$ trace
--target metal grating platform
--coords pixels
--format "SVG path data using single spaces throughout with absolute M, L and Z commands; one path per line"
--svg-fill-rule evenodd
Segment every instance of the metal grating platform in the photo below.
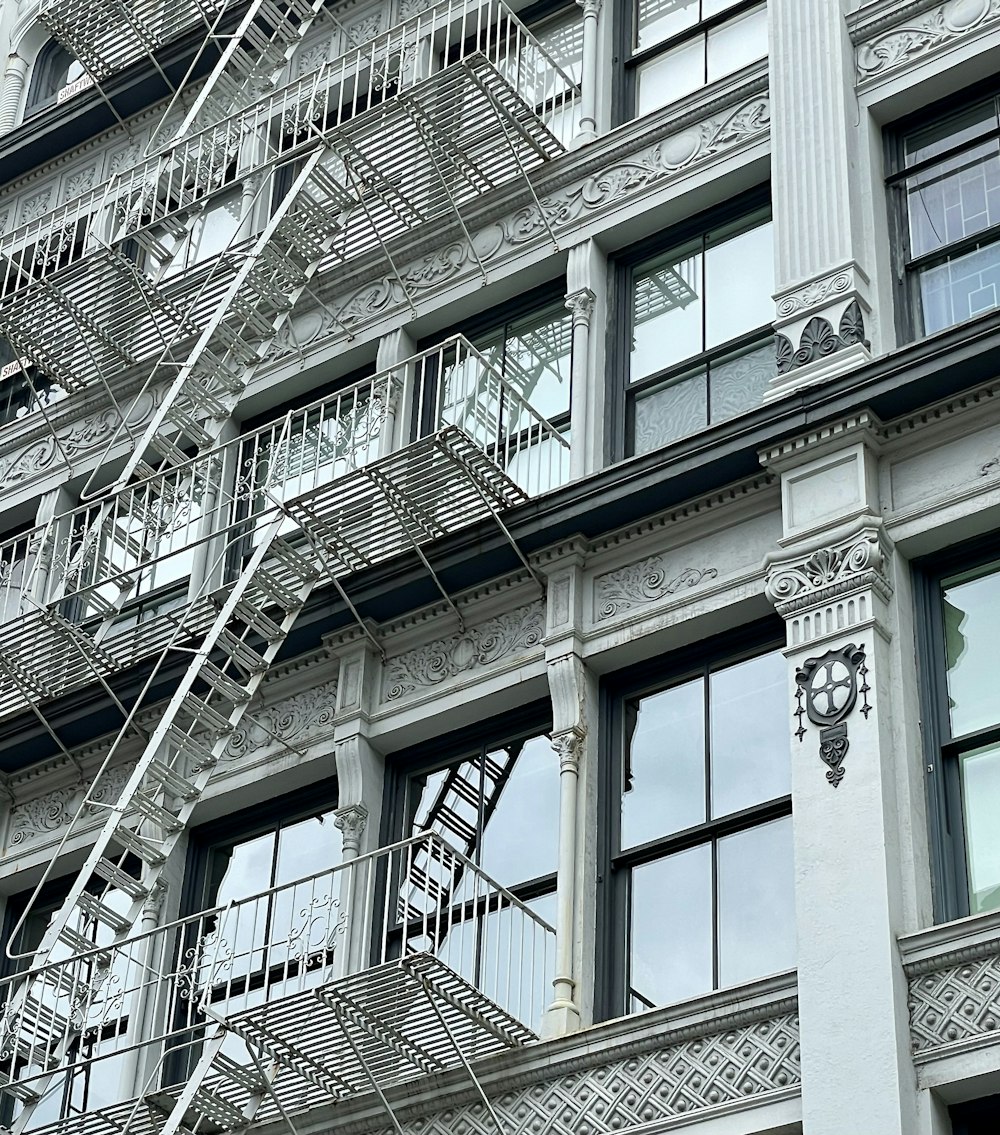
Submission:
M 323 545 L 335 566 L 345 573 L 366 568 L 414 546 L 443 536 L 527 500 L 527 496 L 458 426 L 448 426 L 435 434 L 345 476 L 305 496 L 289 500 L 284 507 L 300 526 Z
M 431 1074 L 459 1067 L 536 1040 L 537 1035 L 431 954 L 421 952 L 231 1016 L 226 1026 L 281 1066 L 272 1088 L 283 1109 L 292 1116 L 331 1099 L 342 1100 L 379 1091 Z M 167 1119 L 166 1109 L 179 1092 L 169 1088 L 140 1099 L 72 1117 L 36 1130 L 38 1135 L 159 1135 Z M 251 1063 L 239 1084 L 232 1074 L 209 1076 L 204 1088 L 218 1104 L 218 1112 L 241 1109 L 249 1102 L 255 1069 Z M 257 1124 L 281 1117 L 275 1098 L 266 1095 L 255 1116 Z M 217 1133 L 235 1129 L 220 1122 Z M 210 1131 L 203 1122 L 198 1131 Z
M 39 11 L 39 17 L 53 36 L 83 65 L 94 80 L 99 81 L 148 54 L 194 25 L 203 23 L 224 7 L 224 0 L 97 0 L 51 0 Z

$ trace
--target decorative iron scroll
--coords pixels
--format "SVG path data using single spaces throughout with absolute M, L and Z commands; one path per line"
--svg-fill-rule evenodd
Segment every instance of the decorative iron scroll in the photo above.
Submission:
M 820 729 L 819 757 L 827 766 L 826 779 L 836 789 L 846 774 L 843 765 L 849 746 L 846 720 L 854 708 L 860 694 L 862 701 L 860 709 L 866 720 L 871 710 L 864 647 L 851 643 L 838 649 L 827 651 L 824 655 L 807 659 L 796 673 L 796 695 L 797 708 L 794 715 L 799 723 L 795 734 L 801 743 L 807 732 L 801 720 L 805 716 Z

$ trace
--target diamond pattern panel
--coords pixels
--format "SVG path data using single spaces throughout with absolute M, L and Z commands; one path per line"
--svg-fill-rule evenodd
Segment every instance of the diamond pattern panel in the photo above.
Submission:
M 945 1046 L 992 1036 L 1000 1042 L 1000 956 L 993 955 L 912 978 L 909 989 L 909 1005 L 913 1053 L 923 1053 Z
M 512 1135 L 599 1135 L 643 1124 L 682 1116 L 796 1087 L 800 1081 L 798 1022 L 793 1014 L 737 1027 L 725 1032 L 695 1038 L 666 1048 L 540 1082 L 500 1096 L 492 1101 L 503 1128 Z M 495 1125 L 480 1103 L 457 1109 L 442 1111 L 403 1124 L 406 1135 L 496 1135 Z

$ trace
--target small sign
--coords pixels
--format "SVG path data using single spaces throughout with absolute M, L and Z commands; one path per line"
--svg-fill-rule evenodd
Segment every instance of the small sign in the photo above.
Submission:
M 18 361 L 11 362 L 0 367 L 0 381 L 8 379 L 19 373 L 23 370 L 27 370 L 31 364 L 29 358 L 23 358 Z
M 62 87 L 58 92 L 56 98 L 57 104 L 61 104 L 68 99 L 94 85 L 92 78 L 85 74 L 73 82 Z

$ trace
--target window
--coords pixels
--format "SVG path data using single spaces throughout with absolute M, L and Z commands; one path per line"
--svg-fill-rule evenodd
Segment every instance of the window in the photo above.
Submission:
M 911 338 L 933 333 L 994 309 L 1000 304 L 1000 104 L 997 95 L 989 95 L 929 121 L 925 111 L 916 126 L 901 129 L 889 142 L 890 195 L 896 207 L 898 272 L 903 288 L 900 322 L 904 336 Z
M 769 209 L 761 207 L 749 215 L 688 228 L 661 253 L 624 262 L 619 275 L 620 293 L 624 295 L 626 379 L 625 420 L 625 455 L 644 453 L 760 405 L 774 371 L 772 228 Z
M 60 1073 L 32 1114 L 32 1127 L 112 1104 L 131 1092 L 131 1085 L 122 1085 L 128 1066 L 127 1048 L 134 1038 L 134 980 L 130 980 L 128 963 L 118 956 L 108 969 L 91 956 L 59 972 L 64 984 L 55 986 L 49 973 L 49 980 L 35 979 L 29 988 L 34 1000 L 51 1010 L 53 1022 L 65 1021 L 66 987 L 75 988 L 82 1019 L 75 1017 L 70 1025 L 47 1034 L 36 1028 L 26 1030 L 28 1047 L 16 1046 L 0 1055 L 0 1076 L 42 1082 L 48 1038 L 71 1039 L 70 1054 L 74 1067 Z M 46 882 L 10 947 L 14 953 L 28 953 L 38 946 L 51 918 L 60 908 L 73 880 L 67 877 Z M 81 912 L 71 929 L 100 946 L 110 945 L 114 935 L 111 929 Z M 3 940 L 9 942 L 33 895 L 30 891 L 10 897 L 4 921 Z M 120 890 L 110 890 L 102 899 L 120 914 L 130 908 L 130 897 Z M 4 1095 L 0 1108 L 0 1121 L 9 1125 L 19 1112 L 21 1106 Z M 29 959 L 10 960 L 4 957 L 3 977 L 31 967 Z M 49 960 L 65 963 L 75 952 L 61 941 L 54 946 Z M 140 864 L 129 856 L 123 865 L 129 873 L 137 877 Z M 84 998 L 84 990 L 91 991 L 92 996 Z M 24 1021 L 34 1022 L 29 1013 Z
M 928 673 L 936 678 L 927 691 L 930 743 L 940 750 L 939 760 L 930 755 L 932 821 L 937 826 L 935 909 L 940 920 L 1000 909 L 1000 831 L 995 820 L 1000 810 L 1000 702 L 992 676 L 995 643 L 1000 632 L 1000 562 L 995 560 L 973 567 L 952 568 L 949 562 L 943 571 L 929 577 L 927 590 L 930 603 L 925 646 L 930 653 Z
M 205 1021 L 197 1000 L 204 999 L 215 1012 L 230 1014 L 329 980 L 333 976 L 330 966 L 344 928 L 336 867 L 341 863 L 341 836 L 335 825 L 336 782 L 325 781 L 252 809 L 228 820 L 193 830 L 184 904 L 191 915 L 208 912 L 187 922 L 179 943 L 179 973 L 186 967 L 199 998 L 185 997 L 183 978 L 172 1008 L 176 1050 L 166 1067 L 166 1080 L 178 1082 L 197 1058 Z M 251 1063 L 243 1044 L 234 1036 L 225 1051 L 243 1064 Z
M 532 707 L 500 723 L 491 723 L 472 734 L 458 735 L 393 759 L 390 828 L 394 838 L 405 838 L 432 831 L 551 926 L 554 922 L 558 850 L 559 768 L 544 722 L 545 708 Z M 430 949 L 499 1003 L 521 1013 L 529 1006 L 537 1017 L 551 995 L 547 975 L 532 952 L 535 942 L 512 911 L 510 900 L 485 902 L 486 888 L 459 869 L 442 872 L 440 863 L 425 854 L 416 856 L 400 886 L 400 910 L 415 926 L 430 912 L 441 911 L 426 933 L 432 938 L 434 925 L 446 925 L 445 940 L 423 940 L 408 932 L 407 949 Z M 400 921 L 394 932 L 401 938 L 403 925 Z M 530 963 L 522 967 L 522 953 Z
M 948 1109 L 952 1127 L 952 1135 L 993 1135 L 997 1129 L 998 1120 L 1000 1120 L 1000 1095 L 995 1095 L 966 1103 L 954 1105 Z
M 794 905 L 791 826 L 788 666 L 778 648 L 732 660 L 709 652 L 701 664 L 675 672 L 661 686 L 636 690 L 629 678 L 610 687 L 611 733 L 605 812 L 611 885 L 606 912 L 612 975 L 606 999 L 608 1015 L 640 1011 L 791 968 L 794 964 Z
M 564 482 L 568 476 L 572 319 L 562 299 L 549 301 L 536 295 L 510 311 L 507 319 L 486 318 L 474 326 L 459 328 L 506 383 L 506 389 L 498 392 L 494 378 L 472 360 L 447 365 L 439 391 L 434 428 L 441 424 L 457 424 L 504 466 L 513 480 L 532 495 Z M 528 408 L 551 424 L 567 444 L 562 444 L 539 428 Z
M 86 86 L 91 84 L 82 65 L 56 40 L 49 40 L 39 51 L 33 67 L 26 103 L 25 116 L 36 114 Z
M 766 4 L 756 0 L 632 0 L 631 4 L 621 4 L 625 19 L 627 106 L 633 115 L 640 116 L 683 97 L 699 88 L 766 57 L 768 49 Z

